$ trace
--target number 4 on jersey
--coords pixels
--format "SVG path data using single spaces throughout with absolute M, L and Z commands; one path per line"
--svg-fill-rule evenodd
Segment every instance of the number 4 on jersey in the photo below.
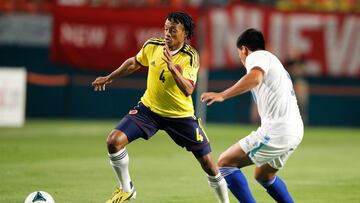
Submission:
M 164 74 L 165 70 L 163 69 L 159 77 L 159 81 L 160 79 L 164 84 L 165 80 Z

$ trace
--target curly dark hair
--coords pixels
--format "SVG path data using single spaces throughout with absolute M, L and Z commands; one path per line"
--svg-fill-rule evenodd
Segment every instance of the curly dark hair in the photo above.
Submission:
M 186 38 L 190 40 L 194 34 L 195 24 L 193 21 L 192 17 L 188 14 L 184 12 L 172 12 L 168 14 L 166 18 L 167 20 L 177 22 L 175 23 L 180 23 L 184 26 L 186 33 L 187 31 L 187 36 Z

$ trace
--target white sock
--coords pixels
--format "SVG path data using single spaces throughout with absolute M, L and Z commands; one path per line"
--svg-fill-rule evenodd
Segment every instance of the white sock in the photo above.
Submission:
M 208 182 L 210 186 L 214 191 L 218 200 L 219 203 L 229 203 L 230 201 L 228 195 L 227 184 L 225 180 L 222 176 L 220 172 L 215 176 L 209 176 L 208 174 Z
M 132 185 L 130 176 L 128 168 L 129 162 L 129 157 L 127 153 L 126 148 L 124 148 L 119 151 L 113 154 L 107 154 L 109 155 L 110 163 L 112 166 L 118 178 L 120 185 L 121 188 L 126 192 L 131 192 L 133 187 Z

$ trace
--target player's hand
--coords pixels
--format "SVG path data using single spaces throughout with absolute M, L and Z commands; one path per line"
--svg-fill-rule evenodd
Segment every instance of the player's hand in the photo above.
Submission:
M 209 106 L 215 102 L 223 102 L 224 100 L 223 95 L 221 93 L 211 92 L 204 92 L 206 93 L 202 93 L 201 97 L 201 101 L 206 103 L 207 105 L 208 106 Z
M 175 69 L 175 67 L 172 60 L 172 55 L 171 55 L 169 47 L 166 45 L 165 44 L 163 51 L 164 55 L 163 59 L 166 63 L 169 71 L 173 72 Z
M 105 91 L 106 85 L 112 82 L 112 80 L 108 77 L 110 76 L 106 76 L 102 77 L 97 77 L 92 83 L 93 88 L 94 86 L 94 91 Z

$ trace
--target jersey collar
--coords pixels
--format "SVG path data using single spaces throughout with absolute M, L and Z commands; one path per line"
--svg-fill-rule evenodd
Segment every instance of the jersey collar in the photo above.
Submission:
M 172 51 L 170 51 L 170 53 L 172 56 L 177 54 L 181 49 L 184 49 L 182 48 L 186 45 L 185 44 L 184 42 L 181 47 L 180 45 L 180 48 L 176 50 Z

